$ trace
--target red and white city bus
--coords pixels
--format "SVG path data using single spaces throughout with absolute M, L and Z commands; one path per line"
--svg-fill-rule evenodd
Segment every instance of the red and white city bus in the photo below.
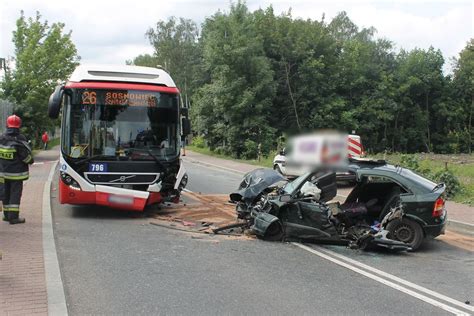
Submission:
M 180 107 L 179 91 L 169 74 L 161 69 L 132 66 L 101 66 L 78 66 L 65 85 L 58 86 L 50 97 L 48 110 L 50 118 L 58 118 L 61 112 L 61 134 L 59 198 L 61 204 L 94 204 L 123 209 L 142 211 L 146 206 L 166 201 L 178 201 L 181 191 L 187 183 L 186 173 L 180 159 L 180 151 L 181 139 L 191 131 L 186 109 Z

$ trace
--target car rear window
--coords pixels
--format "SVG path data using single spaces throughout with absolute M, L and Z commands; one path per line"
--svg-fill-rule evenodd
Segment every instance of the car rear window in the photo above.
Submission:
M 403 168 L 401 172 L 401 175 L 405 177 L 410 179 L 423 187 L 430 192 L 436 185 L 437 184 L 433 182 L 428 179 L 427 179 L 408 169 Z

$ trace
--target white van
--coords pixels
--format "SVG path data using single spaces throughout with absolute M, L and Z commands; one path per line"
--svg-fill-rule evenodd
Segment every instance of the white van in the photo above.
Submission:
M 286 148 L 274 157 L 273 168 L 283 175 L 290 177 L 297 177 L 319 166 L 328 166 L 341 167 L 347 164 L 347 158 L 357 158 L 361 157 L 363 150 L 360 135 L 321 134 L 312 134 L 295 137 L 289 140 Z

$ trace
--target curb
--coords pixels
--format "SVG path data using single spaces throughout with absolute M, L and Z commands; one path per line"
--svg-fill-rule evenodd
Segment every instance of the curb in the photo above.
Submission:
M 43 235 L 43 250 L 45 271 L 48 305 L 48 315 L 68 315 L 67 307 L 65 298 L 64 289 L 60 272 L 54 237 L 50 196 L 52 179 L 58 163 L 57 160 L 52 166 L 47 180 L 44 186 L 42 210 L 42 217 L 43 223 L 42 227 Z
M 472 224 L 462 222 L 454 220 L 449 220 L 448 219 L 446 228 L 449 232 L 450 231 L 470 236 L 474 236 L 474 225 Z

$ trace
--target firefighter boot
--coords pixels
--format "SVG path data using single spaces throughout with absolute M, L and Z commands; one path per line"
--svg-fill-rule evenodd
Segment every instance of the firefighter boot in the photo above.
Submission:
M 10 218 L 9 223 L 13 225 L 16 224 L 21 224 L 26 222 L 25 218 L 19 217 L 17 218 L 11 219 Z
M 3 205 L 2 204 L 1 208 L 3 211 L 3 221 L 7 221 L 8 223 L 9 219 L 9 214 L 10 212 L 3 209 Z
M 19 212 L 10 212 L 9 217 L 9 223 L 13 225 L 14 224 L 21 224 L 26 222 L 25 218 L 19 217 Z

